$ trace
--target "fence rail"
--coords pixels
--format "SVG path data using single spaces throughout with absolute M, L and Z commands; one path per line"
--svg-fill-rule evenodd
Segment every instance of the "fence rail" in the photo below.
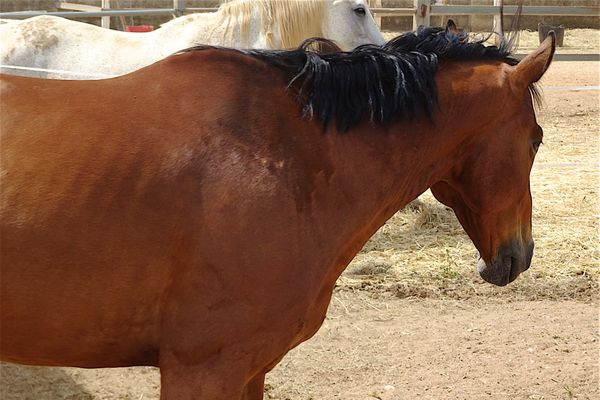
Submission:
M 118 10 L 88 11 L 62 11 L 56 12 L 34 11 L 10 12 L 0 13 L 0 19 L 24 19 L 36 16 L 55 16 L 69 18 L 97 18 L 102 17 L 131 16 L 154 15 L 176 15 L 178 10 L 172 9 L 160 9 Z
M 518 11 L 518 6 L 506 6 L 502 7 L 494 5 L 437 5 L 434 0 L 414 0 L 416 6 L 405 8 L 372 7 L 371 11 L 378 16 L 411 16 L 424 18 L 428 15 L 434 16 L 453 15 L 499 15 L 502 8 L 504 15 L 514 15 Z M 170 8 L 141 9 L 129 10 L 102 9 L 98 7 L 85 7 L 89 9 L 95 9 L 99 11 L 66 11 L 62 12 L 28 11 L 8 12 L 0 13 L 0 18 L 13 19 L 22 19 L 40 15 L 50 15 L 63 17 L 94 18 L 105 16 L 165 15 L 172 14 L 179 15 L 183 13 L 206 12 L 213 12 L 219 9 L 215 7 L 184 7 L 185 2 L 180 0 L 174 0 L 174 7 Z M 600 6 L 582 6 L 578 7 L 562 6 L 522 6 L 522 15 L 561 16 L 600 17 Z M 81 5 L 64 2 L 60 4 L 76 7 Z
M 577 7 L 561 6 L 523 6 L 521 15 L 556 16 L 576 16 L 595 17 L 600 16 L 600 6 Z M 501 6 L 475 5 L 471 6 L 453 5 L 431 5 L 431 15 L 500 15 Z M 506 15 L 512 15 L 516 14 L 518 10 L 518 6 L 503 6 L 503 13 Z

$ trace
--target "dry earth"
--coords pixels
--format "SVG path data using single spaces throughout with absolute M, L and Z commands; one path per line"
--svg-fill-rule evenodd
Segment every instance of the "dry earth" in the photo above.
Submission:
M 325 323 L 316 336 L 293 351 L 267 376 L 267 398 L 280 400 L 363 399 L 600 399 L 598 353 L 598 280 L 600 276 L 598 241 L 600 90 L 570 91 L 555 87 L 574 85 L 600 86 L 600 65 L 595 62 L 555 62 L 544 79 L 545 106 L 538 115 L 546 134 L 532 177 L 536 253 L 532 269 L 507 288 L 496 288 L 482 283 L 474 271 L 474 249 L 450 212 L 426 195 L 409 209 L 395 216 L 367 245 L 340 280 Z M 0 400 L 111 399 L 158 399 L 159 375 L 155 368 L 97 369 L 26 367 L 0 364 Z

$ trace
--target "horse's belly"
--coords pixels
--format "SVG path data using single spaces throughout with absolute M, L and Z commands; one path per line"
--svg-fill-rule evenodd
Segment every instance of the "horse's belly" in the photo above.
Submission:
M 123 312 L 119 315 L 113 315 L 122 310 L 111 310 L 102 314 L 104 318 L 98 318 L 97 309 L 102 306 L 66 293 L 64 300 L 47 294 L 42 298 L 32 295 L 30 291 L 10 290 L 3 286 L 0 307 L 2 314 L 0 321 L 2 332 L 0 336 L 0 359 L 11 362 L 36 365 L 57 365 L 87 367 L 129 366 L 136 365 L 157 365 L 158 351 L 150 321 L 136 323 L 127 319 Z M 139 310 L 128 310 L 132 320 L 136 320 Z M 71 298 L 72 304 L 65 305 L 65 300 Z M 39 289 L 39 285 L 33 285 L 33 289 Z
M 107 367 L 145 365 L 158 365 L 158 348 L 150 333 L 138 327 L 131 327 L 129 322 L 124 320 L 108 322 L 103 326 L 80 315 L 79 313 L 94 313 L 89 307 L 82 307 L 81 302 L 77 308 L 57 310 L 45 304 L 41 304 L 17 298 L 22 304 L 37 308 L 37 310 L 24 313 L 12 313 L 15 308 L 11 301 L 2 301 L 1 308 L 12 312 L 4 313 L 0 321 L 2 332 L 0 339 L 0 359 L 21 364 L 87 367 Z
M 62 365 L 86 367 L 124 366 L 133 365 L 157 365 L 158 330 L 160 305 L 160 282 L 146 279 L 146 268 L 135 268 L 131 265 L 90 265 L 85 258 L 71 257 L 68 253 L 58 254 L 31 241 L 29 248 L 24 248 L 25 242 L 15 243 L 16 235 L 3 236 L 0 278 L 0 358 L 5 361 L 39 365 Z

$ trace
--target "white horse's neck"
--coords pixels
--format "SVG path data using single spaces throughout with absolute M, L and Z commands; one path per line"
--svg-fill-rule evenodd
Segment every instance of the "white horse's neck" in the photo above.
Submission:
M 140 34 L 144 36 L 144 42 L 153 43 L 159 47 L 163 57 L 186 48 L 201 44 L 206 43 L 206 39 L 213 27 L 213 23 L 216 13 L 207 13 L 205 14 L 193 14 L 176 18 L 162 25 L 160 28 L 148 33 Z
M 322 24 L 326 7 L 324 2 L 309 0 L 305 3 L 285 2 L 273 4 L 271 0 L 239 0 L 223 4 L 217 12 L 196 14 L 189 15 L 177 18 L 164 24 L 157 30 L 152 32 L 153 40 L 158 40 L 173 51 L 202 44 L 217 45 L 240 48 L 259 48 L 272 49 L 297 47 L 304 38 L 314 36 L 323 36 Z

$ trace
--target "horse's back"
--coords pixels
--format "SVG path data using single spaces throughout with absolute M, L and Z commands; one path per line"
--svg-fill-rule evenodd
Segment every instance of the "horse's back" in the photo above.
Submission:
M 64 72 L 49 72 L 11 68 L 2 68 L 12 74 L 25 76 L 70 79 L 89 79 L 104 75 L 108 76 L 124 74 L 158 59 L 162 54 L 157 54 L 155 59 L 146 62 L 148 52 L 155 53 L 155 44 L 150 43 L 146 46 L 144 36 L 102 28 L 94 25 L 52 16 L 38 16 L 10 24 L 0 25 L 0 34 L 2 41 L 0 48 L 0 63 L 9 66 L 55 70 Z
M 193 146 L 200 138 L 213 134 L 216 127 L 248 111 L 247 103 L 257 97 L 243 94 L 254 82 L 240 82 L 240 68 L 222 58 L 214 60 L 207 51 L 175 56 L 130 74 L 111 79 L 91 81 L 67 81 L 0 75 L 0 94 L 2 98 L 0 119 L 2 139 L 3 170 L 10 169 L 9 176 L 24 177 L 28 168 L 40 171 L 35 181 L 41 181 L 43 174 L 57 174 L 47 182 L 56 193 L 58 177 L 64 176 L 65 181 L 73 183 L 76 175 L 87 169 L 91 175 L 115 170 L 120 166 L 126 168 L 140 162 L 153 164 L 166 154 L 178 151 L 178 146 Z
M 0 47 L 0 61 L 5 64 L 22 61 L 28 51 L 36 54 L 43 59 L 47 53 L 58 47 L 63 45 L 64 41 L 73 36 L 85 35 L 95 31 L 98 27 L 83 23 L 52 16 L 37 16 L 13 23 L 0 25 L 0 35 L 2 38 L 2 44 Z M 88 39 L 93 40 L 95 35 Z

